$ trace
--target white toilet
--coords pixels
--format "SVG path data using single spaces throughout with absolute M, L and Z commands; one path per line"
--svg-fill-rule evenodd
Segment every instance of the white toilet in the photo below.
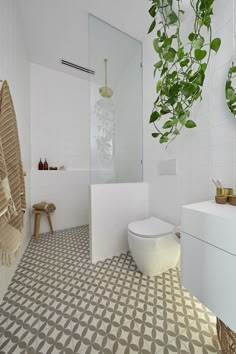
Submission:
M 151 276 L 156 276 L 176 266 L 178 263 L 180 255 L 180 246 L 179 241 L 174 232 L 176 227 L 155 217 L 151 217 L 144 220 L 133 222 L 128 225 L 128 242 L 131 253 L 139 269 L 144 275 Z

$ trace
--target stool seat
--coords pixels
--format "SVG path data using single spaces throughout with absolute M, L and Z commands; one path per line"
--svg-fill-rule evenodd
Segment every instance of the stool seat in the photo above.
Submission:
M 51 209 L 45 208 L 42 207 L 42 203 L 37 204 L 33 205 L 33 209 L 32 211 L 35 215 L 34 234 L 36 240 L 40 239 L 39 238 L 40 228 L 41 215 L 44 214 L 47 216 L 48 221 L 51 233 L 53 234 L 53 229 L 51 217 L 51 211 L 57 209 Z M 47 205 L 49 204 L 44 204 Z

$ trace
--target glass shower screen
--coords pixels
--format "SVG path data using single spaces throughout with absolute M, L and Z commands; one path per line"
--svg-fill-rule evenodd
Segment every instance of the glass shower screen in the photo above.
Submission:
M 117 183 L 142 182 L 142 121 L 143 117 L 142 86 L 142 43 L 129 36 L 95 17 L 90 14 L 89 19 L 90 53 L 90 68 L 96 72 L 90 79 L 90 132 L 91 154 L 91 184 L 108 183 Z

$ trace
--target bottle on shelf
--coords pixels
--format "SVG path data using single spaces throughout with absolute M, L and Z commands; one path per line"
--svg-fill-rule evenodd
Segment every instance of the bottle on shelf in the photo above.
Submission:
M 44 170 L 48 170 L 49 168 L 46 158 L 45 159 L 45 163 L 44 161 L 43 168 Z
M 44 168 L 41 158 L 40 159 L 38 166 L 38 170 L 43 170 Z

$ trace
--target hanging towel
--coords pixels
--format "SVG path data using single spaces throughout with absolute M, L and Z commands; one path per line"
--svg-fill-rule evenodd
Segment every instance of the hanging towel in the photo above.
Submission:
M 12 255 L 17 254 L 21 243 L 23 222 L 23 213 L 26 208 L 24 177 L 22 165 L 20 148 L 17 125 L 15 112 L 8 84 L 5 80 L 0 87 L 0 259 L 2 264 L 10 266 Z

